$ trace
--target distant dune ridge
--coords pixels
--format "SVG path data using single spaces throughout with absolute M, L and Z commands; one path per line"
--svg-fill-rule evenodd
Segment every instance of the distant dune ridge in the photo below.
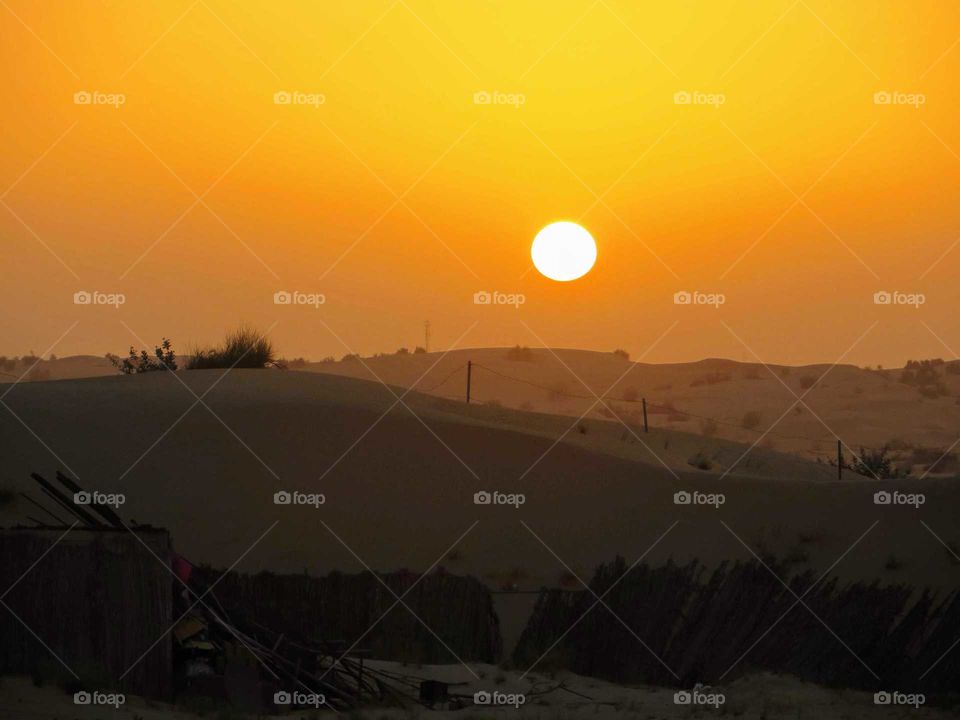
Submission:
M 577 417 L 594 405 L 587 418 L 621 419 L 632 426 L 643 425 L 641 399 L 647 398 L 649 425 L 733 440 L 824 461 L 835 459 L 837 433 L 848 447 L 845 459 L 864 448 L 877 450 L 888 445 L 902 467 L 919 475 L 954 476 L 960 471 L 955 454 L 941 457 L 955 440 L 960 421 L 960 361 L 940 364 L 926 378 L 908 369 L 869 370 L 849 365 L 771 366 L 718 359 L 666 364 L 631 363 L 619 354 L 567 349 L 483 348 L 440 353 L 403 353 L 332 362 L 292 363 L 291 369 L 381 381 L 407 389 L 415 382 L 417 391 L 457 400 L 465 398 L 467 361 L 473 361 L 472 394 L 475 403 Z M 113 375 L 117 372 L 106 358 L 74 356 L 43 363 L 36 379 L 64 379 Z M 605 396 L 606 405 L 597 402 L 592 393 Z

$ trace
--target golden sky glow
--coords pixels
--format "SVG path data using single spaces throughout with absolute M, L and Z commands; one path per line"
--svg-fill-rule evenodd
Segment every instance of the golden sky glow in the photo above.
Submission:
M 901 363 L 909 357 L 949 356 L 960 347 L 956 317 L 960 234 L 959 11 L 952 2 L 778 1 L 710 2 L 366 0 L 268 3 L 178 0 L 123 2 L 5 0 L 0 10 L 4 152 L 0 155 L 0 245 L 4 264 L 0 353 L 43 352 L 79 320 L 53 351 L 58 354 L 114 352 L 168 335 L 181 346 L 214 339 L 241 320 L 269 329 L 283 353 L 316 357 L 348 351 L 322 324 L 363 355 L 422 343 L 422 320 L 431 319 L 435 347 L 445 348 L 476 323 L 461 345 L 540 344 L 642 353 L 669 327 L 678 324 L 645 359 L 660 362 L 722 356 L 782 362 Z M 530 243 L 540 228 L 561 217 L 582 223 L 595 236 L 600 260 L 590 273 L 573 283 L 554 283 L 530 268 Z M 124 306 L 77 307 L 71 298 L 79 290 L 125 294 Z M 523 307 L 473 305 L 476 291 L 525 294 Z M 322 307 L 274 305 L 277 290 L 324 294 Z M 921 307 L 874 304 L 877 291 L 924 294 Z M 677 292 L 723 294 L 722 306 L 674 303 Z

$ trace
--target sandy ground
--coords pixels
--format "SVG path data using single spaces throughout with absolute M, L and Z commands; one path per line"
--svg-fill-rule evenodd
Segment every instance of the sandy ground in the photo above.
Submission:
M 721 479 L 723 469 L 747 447 L 666 430 L 635 437 L 614 421 L 589 420 L 558 443 L 571 418 L 473 406 L 413 393 L 387 413 L 397 400 L 380 384 L 317 373 L 239 370 L 227 374 L 211 371 L 29 383 L 16 386 L 4 399 L 11 411 L 0 412 L 0 451 L 4 455 L 0 524 L 15 524 L 38 512 L 12 493 L 24 489 L 41 498 L 28 475 L 67 469 L 88 489 L 125 494 L 124 518 L 169 528 L 177 550 L 195 562 L 226 568 L 243 555 L 238 571 L 310 572 L 441 568 L 480 577 L 494 590 L 536 590 L 543 586 L 577 587 L 619 552 L 631 562 L 646 552 L 649 563 L 751 559 L 750 549 L 798 557 L 796 569 L 828 569 L 841 578 L 953 588 L 960 584 L 960 565 L 935 535 L 958 548 L 960 534 L 954 518 L 959 494 L 955 482 L 935 479 L 877 482 L 862 477 L 833 482 L 833 469 L 758 447 L 733 473 Z M 525 623 L 536 595 L 496 595 L 507 652 Z M 880 488 L 925 493 L 921 508 L 874 505 L 873 494 Z M 674 493 L 681 490 L 724 494 L 721 507 L 675 505 Z M 525 495 L 522 507 L 475 505 L 474 493 L 483 490 Z M 273 504 L 279 490 L 325 494 L 320 508 Z M 718 459 L 710 470 L 697 470 L 687 462 L 694 450 Z
M 514 408 L 578 417 L 593 404 L 591 392 L 618 397 L 646 397 L 651 405 L 650 424 L 700 435 L 707 434 L 751 444 L 782 415 L 813 380 L 823 377 L 804 400 L 809 407 L 792 410 L 761 441 L 761 445 L 810 458 L 835 457 L 834 431 L 857 453 L 861 447 L 878 448 L 888 443 L 943 451 L 956 440 L 960 419 L 960 374 L 941 366 L 938 371 L 947 395 L 934 398 L 924 397 L 915 386 L 900 382 L 903 369 L 867 370 L 850 365 L 772 366 L 715 359 L 683 364 L 631 364 L 614 354 L 575 350 L 530 349 L 520 361 L 504 347 L 457 350 L 448 354 L 405 354 L 366 358 L 361 362 L 312 363 L 298 369 L 382 381 L 406 388 L 416 382 L 418 390 L 457 400 L 464 398 L 467 360 L 475 362 L 472 391 L 474 399 Z M 44 380 L 113 375 L 115 371 L 104 357 L 76 356 L 43 363 L 33 375 Z M 630 423 L 641 424 L 643 415 L 637 402 L 609 402 L 609 410 L 598 405 L 587 416 L 610 419 L 611 411 Z M 757 413 L 759 428 L 750 431 L 741 427 L 746 413 Z M 939 469 L 955 476 L 960 470 L 955 459 Z M 659 408 L 670 403 L 678 413 L 662 412 Z M 914 469 L 920 475 L 926 469 L 920 461 Z
M 518 674 L 487 665 L 471 665 L 479 680 L 461 666 L 401 666 L 391 663 L 378 663 L 388 669 L 424 678 L 465 683 L 451 690 L 468 696 L 480 690 L 525 696 L 525 703 L 518 708 L 469 706 L 461 710 L 394 709 L 373 708 L 349 713 L 350 718 L 374 720 L 407 720 L 416 717 L 444 720 L 481 720 L 487 718 L 522 718 L 532 720 L 562 720 L 578 718 L 609 718 L 615 720 L 673 718 L 711 718 L 721 714 L 752 720 L 801 720 L 805 718 L 821 720 L 852 720 L 867 717 L 885 720 L 922 717 L 936 720 L 958 717 L 955 711 L 930 707 L 875 706 L 872 693 L 824 688 L 789 677 L 767 674 L 749 675 L 727 686 L 705 689 L 701 692 L 724 695 L 720 707 L 675 704 L 673 690 L 650 687 L 623 687 L 563 672 L 549 677 L 534 673 L 521 680 Z M 4 704 L 4 720 L 105 720 L 112 718 L 134 720 L 195 720 L 202 717 L 238 720 L 255 717 L 228 710 L 198 715 L 182 709 L 130 696 L 119 709 L 73 705 L 72 697 L 56 687 L 35 687 L 27 677 L 0 678 L 0 697 Z M 334 717 L 334 713 L 295 710 L 283 715 L 256 716 L 259 720 Z
M 591 393 L 621 397 L 635 393 L 653 405 L 668 405 L 701 418 L 661 412 L 649 415 L 651 424 L 701 434 L 706 429 L 719 436 L 750 443 L 784 413 L 811 382 L 820 379 L 804 400 L 809 407 L 790 411 L 763 440 L 764 445 L 813 458 L 834 456 L 834 431 L 855 451 L 900 442 L 927 448 L 945 449 L 956 440 L 960 419 L 960 374 L 939 370 L 948 395 L 932 399 L 922 396 L 916 387 L 900 382 L 902 369 L 868 370 L 849 365 L 774 366 L 715 359 L 679 364 L 633 364 L 613 354 L 576 350 L 531 349 L 526 360 L 518 360 L 505 348 L 484 348 L 452 351 L 419 382 L 417 386 L 451 399 L 464 396 L 466 360 L 474 361 L 472 394 L 483 403 L 491 401 L 513 407 L 578 416 L 594 402 Z M 370 379 L 375 375 L 389 383 L 409 387 L 429 368 L 436 356 L 409 354 L 373 358 L 358 362 L 312 363 L 307 369 Z M 612 402 L 609 409 L 623 418 L 640 422 L 641 416 L 637 403 Z M 748 411 L 760 415 L 757 432 L 740 427 Z M 465 368 L 441 386 L 433 387 L 459 367 Z M 590 416 L 603 417 L 606 409 L 597 405 Z M 716 419 L 715 428 L 701 417 Z M 584 396 L 588 399 L 571 398 L 560 393 Z

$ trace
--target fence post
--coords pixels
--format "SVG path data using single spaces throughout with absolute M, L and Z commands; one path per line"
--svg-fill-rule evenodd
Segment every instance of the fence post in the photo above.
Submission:
M 643 419 L 644 427 L 644 432 L 648 434 L 648 428 L 647 407 L 646 400 L 644 397 L 642 400 Z
M 472 361 L 468 359 L 467 368 L 466 395 L 466 403 L 469 404 L 471 400 L 471 390 L 472 368 Z
M 842 480 L 843 461 L 842 446 L 841 440 L 838 437 L 837 444 L 837 456 L 838 476 L 838 480 Z

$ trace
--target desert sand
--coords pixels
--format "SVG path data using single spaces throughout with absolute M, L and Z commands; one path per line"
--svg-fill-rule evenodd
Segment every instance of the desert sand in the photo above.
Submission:
M 837 483 L 833 468 L 764 448 L 754 448 L 732 473 L 724 473 L 748 446 L 659 428 L 647 434 L 601 418 L 572 423 L 574 418 L 477 405 L 412 393 L 399 405 L 393 392 L 379 383 L 318 373 L 259 370 L 211 370 L 17 384 L 3 399 L 10 409 L 0 414 L 6 498 L 0 521 L 9 526 L 36 512 L 12 492 L 35 489 L 29 473 L 64 470 L 88 489 L 125 494 L 124 519 L 169 528 L 177 550 L 195 562 L 241 571 L 308 572 L 432 569 L 480 577 L 494 590 L 535 591 L 543 586 L 579 588 L 598 565 L 620 554 L 632 562 L 643 554 L 649 564 L 698 558 L 709 566 L 727 559 L 751 559 L 751 551 L 797 556 L 796 569 L 825 569 L 844 556 L 830 572 L 844 580 L 875 580 L 950 589 L 960 581 L 960 566 L 943 544 L 960 542 L 953 516 L 957 500 L 956 483 L 942 479 L 878 481 L 853 475 Z M 497 595 L 507 653 L 527 619 L 535 594 Z M 925 493 L 923 507 L 875 506 L 872 493 L 883 488 Z M 721 507 L 675 505 L 673 493 L 682 490 L 724 494 Z M 274 493 L 284 490 L 325 495 L 321 506 L 274 505 Z M 483 490 L 526 496 L 521 507 L 474 504 L 474 494 Z M 709 457 L 709 470 L 690 465 L 690 457 Z

